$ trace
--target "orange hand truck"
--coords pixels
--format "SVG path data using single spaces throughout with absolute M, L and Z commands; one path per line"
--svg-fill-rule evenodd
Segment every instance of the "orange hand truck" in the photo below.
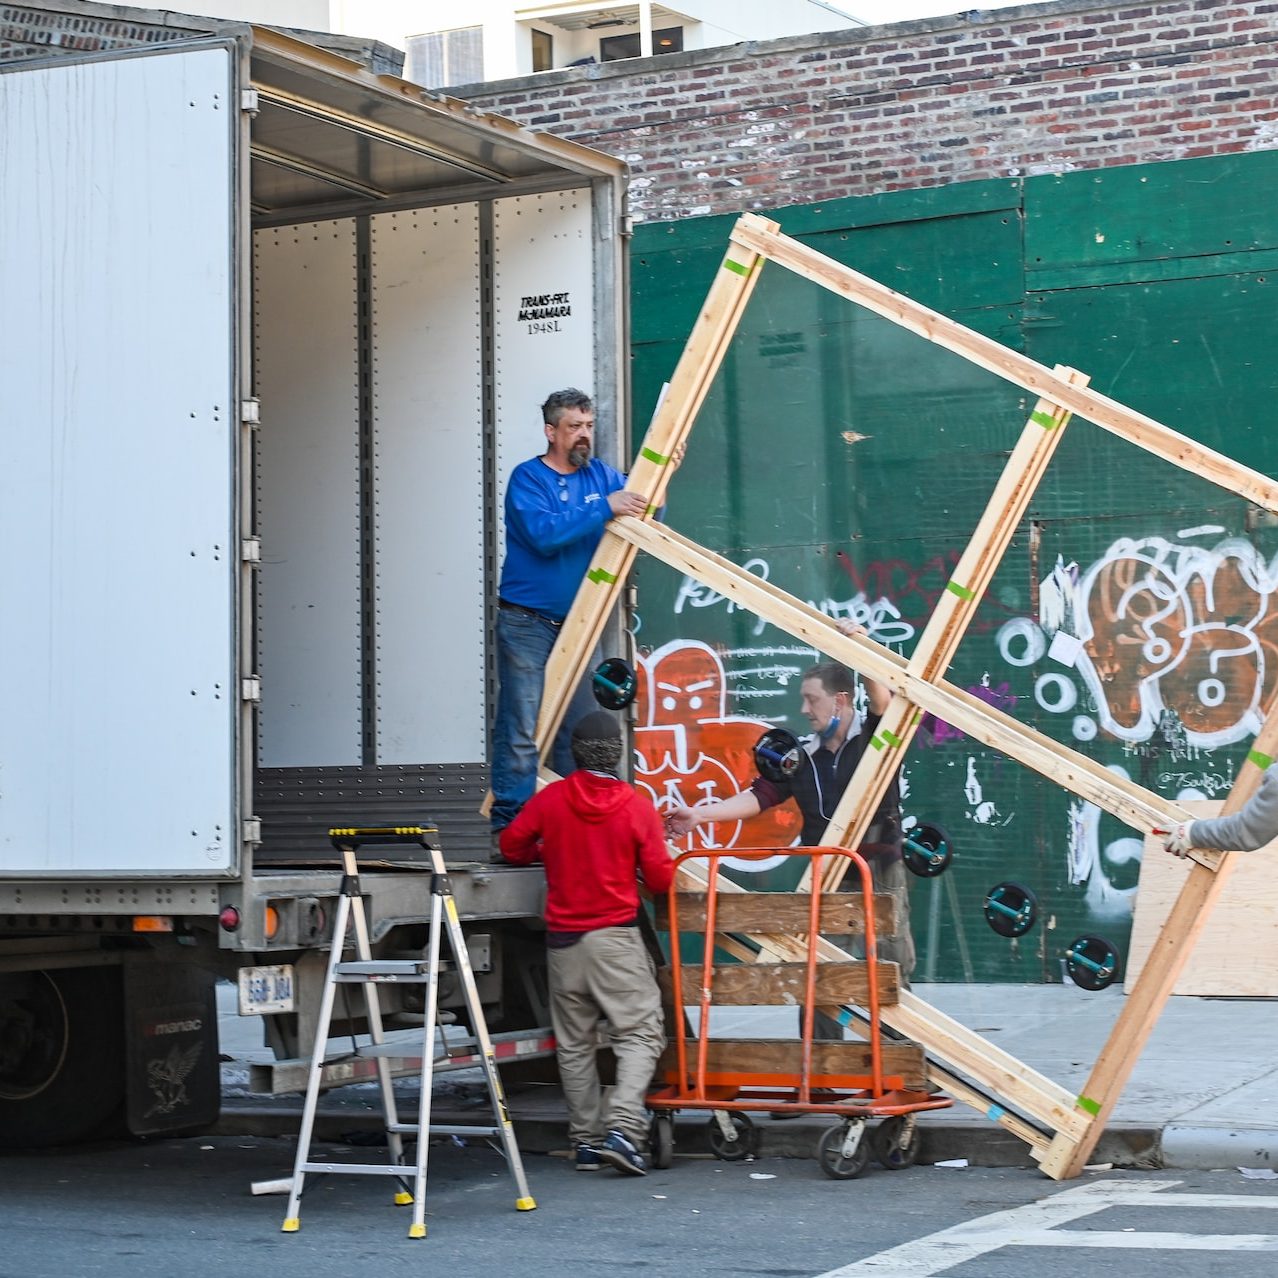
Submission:
M 758 1149 L 758 1133 L 748 1113 L 827 1114 L 842 1120 L 822 1133 L 817 1148 L 818 1165 L 833 1179 L 851 1179 L 863 1174 L 873 1154 L 886 1169 L 897 1170 L 913 1165 L 921 1142 L 915 1114 L 952 1106 L 951 1098 L 925 1090 L 923 1052 L 917 1045 L 892 1042 L 893 1067 L 884 1067 L 873 887 L 869 865 L 858 852 L 836 847 L 789 848 L 780 854 L 810 859 L 812 883 L 820 885 L 823 860 L 831 855 L 849 858 L 859 875 L 864 918 L 864 964 L 819 964 L 817 952 L 824 903 L 834 894 L 808 893 L 805 964 L 769 963 L 750 967 L 749 1002 L 764 1003 L 759 990 L 771 983 L 779 1003 L 794 1003 L 782 987 L 801 979 L 801 1036 L 796 1059 L 793 1042 L 776 1044 L 784 1051 L 761 1063 L 754 1069 L 735 1068 L 732 1047 L 748 1052 L 748 1045 L 708 1039 L 709 1014 L 714 1002 L 716 930 L 743 894 L 719 895 L 719 862 L 726 857 L 758 860 L 778 856 L 776 848 L 685 852 L 676 858 L 676 869 L 691 858 L 709 861 L 709 886 L 705 896 L 703 962 L 687 975 L 699 993 L 699 1030 L 690 1053 L 684 1008 L 689 1002 L 680 943 L 678 873 L 666 896 L 676 1026 L 675 1068 L 658 1071 L 663 1082 L 646 1099 L 653 1113 L 652 1156 L 656 1168 L 672 1165 L 675 1112 L 686 1108 L 712 1111 L 707 1130 L 711 1150 L 726 1161 L 750 1157 Z M 813 1042 L 818 986 L 823 1004 L 863 1004 L 866 1042 Z M 906 1064 L 906 1048 L 918 1057 L 914 1064 Z M 752 975 L 760 972 L 776 974 L 774 981 Z M 883 1120 L 871 1131 L 867 1123 L 872 1119 Z M 720 984 L 733 984 L 726 974 Z

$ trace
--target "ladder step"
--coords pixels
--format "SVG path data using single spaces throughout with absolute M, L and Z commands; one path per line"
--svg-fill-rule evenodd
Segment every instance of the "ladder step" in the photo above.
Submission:
M 387 1175 L 405 1179 L 413 1178 L 415 1169 L 411 1166 L 390 1164 L 369 1164 L 313 1162 L 307 1161 L 296 1169 L 304 1173 L 333 1174 Z
M 430 1123 L 429 1132 L 431 1136 L 471 1136 L 492 1137 L 500 1134 L 501 1128 L 497 1126 L 485 1126 L 440 1124 Z M 420 1129 L 416 1123 L 390 1123 L 385 1130 L 402 1135 L 417 1135 Z
M 334 970 L 335 980 L 344 983 L 354 983 L 362 981 L 425 981 L 429 973 L 429 964 L 426 959 L 418 960 L 362 960 L 344 961 L 336 965 Z

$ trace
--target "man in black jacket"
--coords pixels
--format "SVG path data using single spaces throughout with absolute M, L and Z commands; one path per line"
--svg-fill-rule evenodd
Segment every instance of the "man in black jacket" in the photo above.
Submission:
M 667 835 L 678 839 L 705 822 L 741 822 L 793 796 L 803 817 L 802 845 L 820 845 L 827 826 L 893 694 L 889 688 L 866 678 L 869 713 L 860 724 L 855 723 L 854 677 L 845 667 L 833 662 L 814 666 L 805 673 L 801 686 L 801 710 L 814 731 L 803 744 L 809 760 L 784 783 L 757 776 L 749 788 L 727 799 L 698 806 L 677 808 L 666 814 Z M 896 905 L 896 936 L 877 938 L 879 959 L 899 964 L 902 986 L 908 987 L 915 964 L 915 949 L 910 931 L 907 872 L 903 863 L 899 787 L 895 777 L 865 836 L 861 850 L 870 865 L 875 891 L 892 895 Z M 843 890 L 859 890 L 858 878 L 851 871 L 843 884 Z M 818 1017 L 818 1036 L 831 1037 L 831 1023 Z M 863 629 L 845 622 L 844 633 L 859 633 Z

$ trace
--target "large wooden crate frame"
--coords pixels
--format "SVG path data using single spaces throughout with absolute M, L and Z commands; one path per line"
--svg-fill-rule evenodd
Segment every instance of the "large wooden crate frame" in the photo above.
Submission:
M 1278 512 L 1278 483 L 1089 388 L 1085 375 L 1066 368 L 1048 369 L 781 234 L 776 223 L 747 213 L 733 227 L 724 259 L 629 476 L 628 487 L 648 497 L 648 515 L 611 520 L 549 661 L 537 738 L 543 760 L 640 548 L 860 673 L 889 685 L 896 693 L 828 828 L 824 843 L 852 847 L 859 843 L 925 712 L 929 712 L 1117 817 L 1143 835 L 1188 818 L 1185 810 L 987 705 L 943 677 L 1073 413 L 1269 510 Z M 1037 395 L 1038 401 L 943 596 L 908 660 L 862 636 L 846 637 L 818 611 L 650 518 L 663 501 L 673 453 L 686 440 L 767 259 Z M 1081 1094 L 1072 1094 L 907 991 L 882 1016 L 887 1025 L 926 1047 L 931 1080 L 1026 1141 L 1045 1174 L 1058 1179 L 1076 1176 L 1085 1165 L 1233 865 L 1233 853 L 1194 852 L 1194 864 Z M 1278 714 L 1272 705 L 1223 809 L 1235 811 L 1250 797 L 1278 747 Z M 748 943 L 724 935 L 723 945 L 748 962 L 774 962 L 801 959 L 804 947 L 791 935 L 749 935 Z M 824 889 L 838 886 L 844 858 L 832 858 Z M 847 959 L 839 947 L 821 940 L 822 960 Z M 705 888 L 705 878 L 685 869 L 684 887 Z M 724 879 L 719 891 L 740 890 Z M 843 1009 L 841 1020 L 859 1023 Z

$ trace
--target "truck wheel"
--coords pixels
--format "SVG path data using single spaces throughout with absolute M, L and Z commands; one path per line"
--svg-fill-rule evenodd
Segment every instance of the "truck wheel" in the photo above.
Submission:
M 0 1148 L 26 1148 L 71 1143 L 99 1135 L 121 1113 L 124 1097 L 124 1045 L 120 975 L 116 969 L 77 969 L 0 975 Z

